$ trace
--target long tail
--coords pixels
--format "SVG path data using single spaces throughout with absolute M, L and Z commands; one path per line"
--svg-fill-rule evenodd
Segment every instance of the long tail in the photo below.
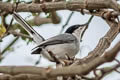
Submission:
M 32 36 L 34 41 L 38 44 L 40 44 L 40 42 L 44 41 L 44 38 L 33 29 L 21 16 L 14 11 L 13 14 L 13 16 L 18 23 L 31 35 L 29 36 Z

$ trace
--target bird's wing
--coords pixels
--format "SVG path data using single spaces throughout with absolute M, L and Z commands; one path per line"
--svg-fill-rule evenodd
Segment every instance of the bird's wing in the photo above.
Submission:
M 34 41 L 38 44 L 43 41 L 44 41 L 44 38 L 33 29 L 21 16 L 14 11 L 13 14 L 13 16 L 18 23 L 32 36 Z
M 41 44 L 34 48 L 49 46 L 47 45 L 50 45 L 61 44 L 73 42 L 78 40 L 76 38 L 75 36 L 71 34 L 65 33 L 66 34 L 61 34 L 48 39 L 40 43 Z

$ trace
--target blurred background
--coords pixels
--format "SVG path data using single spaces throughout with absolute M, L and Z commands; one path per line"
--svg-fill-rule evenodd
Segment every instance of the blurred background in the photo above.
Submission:
M 24 39 L 20 37 L 15 42 L 15 43 L 8 48 L 7 49 L 4 53 L 4 55 L 2 55 L 3 59 L 1 60 L 0 65 L 13 65 L 18 66 L 25 65 L 29 65 L 34 66 L 39 60 L 39 63 L 35 66 L 39 66 L 46 67 L 51 66 L 51 67 L 55 65 L 56 64 L 47 60 L 42 57 L 40 59 L 40 55 L 31 55 L 32 49 L 37 45 L 32 41 L 31 41 L 28 39 Z M 59 10 L 61 11 L 57 11 L 57 15 L 59 16 L 61 20 L 59 24 L 54 24 L 50 23 L 46 24 L 43 24 L 39 26 L 33 26 L 34 29 L 41 35 L 46 39 L 47 39 L 54 36 L 59 34 L 64 33 L 64 32 L 69 26 L 77 24 L 83 24 L 87 22 L 90 17 L 90 15 L 83 15 L 79 12 L 70 12 L 72 11 L 66 10 Z M 100 38 L 104 36 L 107 31 L 109 30 L 109 26 L 108 25 L 102 18 L 98 17 L 94 17 L 88 28 L 85 33 L 83 37 L 83 39 L 81 43 L 80 44 L 80 50 L 78 54 L 75 56 L 78 58 L 82 58 L 88 55 L 88 52 L 92 51 L 96 46 Z M 0 43 L 0 51 L 2 52 L 16 37 L 13 35 L 11 34 L 5 37 L 4 37 Z M 113 73 L 105 77 L 104 80 L 109 80 L 107 79 L 114 80 L 120 80 L 120 77 L 118 73 L 114 72 Z M 24 12 L 25 13 L 21 12 L 22 13 L 18 13 L 26 20 L 29 20 L 33 18 L 33 14 Z M 120 42 L 120 33 L 112 43 L 109 49 L 113 47 L 119 40 Z M 65 27 L 63 31 L 62 28 L 63 30 L 62 26 L 66 24 L 66 22 L 71 14 L 72 13 L 72 15 L 69 22 L 68 23 Z M 9 24 L 12 18 L 12 15 L 9 15 L 6 20 L 8 21 L 5 21 Z M 112 63 L 108 63 L 101 66 L 109 66 L 117 63 L 114 60 Z M 48 14 L 42 13 L 39 15 L 43 17 L 48 17 Z M 120 60 L 119 54 L 117 57 L 118 60 Z M 17 22 L 14 19 L 13 24 Z M 1 21 L 1 16 L 0 18 L 0 23 Z M 112 78 L 111 76 L 112 74 Z M 19 32 L 19 29 L 18 30 Z M 62 32 L 61 31 L 62 29 Z

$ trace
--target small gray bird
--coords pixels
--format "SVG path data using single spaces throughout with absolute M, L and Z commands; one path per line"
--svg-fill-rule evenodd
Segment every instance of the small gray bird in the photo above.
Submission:
M 13 16 L 24 29 L 32 36 L 34 41 L 36 42 L 38 46 L 34 48 L 32 54 L 40 54 L 40 53 L 46 58 L 51 61 L 54 61 L 53 56 L 52 58 L 48 51 L 51 51 L 55 56 L 56 57 L 60 59 L 66 59 L 65 55 L 68 55 L 70 57 L 74 57 L 78 52 L 80 48 L 79 49 L 79 44 L 83 33 L 86 28 L 90 22 L 89 20 L 89 23 L 81 25 L 74 25 L 70 27 L 66 30 L 64 34 L 61 34 L 50 38 L 45 40 L 45 39 L 36 32 L 22 17 L 15 12 L 13 12 Z

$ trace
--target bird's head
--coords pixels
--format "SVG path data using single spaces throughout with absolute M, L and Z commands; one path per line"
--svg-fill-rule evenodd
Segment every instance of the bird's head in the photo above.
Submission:
M 72 34 L 78 38 L 80 40 L 87 25 L 83 24 L 84 25 L 78 25 L 80 24 L 77 25 L 73 25 L 68 28 L 65 32 L 66 33 Z
M 82 29 L 82 25 L 78 25 L 80 24 L 76 25 L 73 25 L 68 28 L 65 32 L 65 33 L 69 33 L 72 34 L 75 30 L 79 29 L 80 26 Z

